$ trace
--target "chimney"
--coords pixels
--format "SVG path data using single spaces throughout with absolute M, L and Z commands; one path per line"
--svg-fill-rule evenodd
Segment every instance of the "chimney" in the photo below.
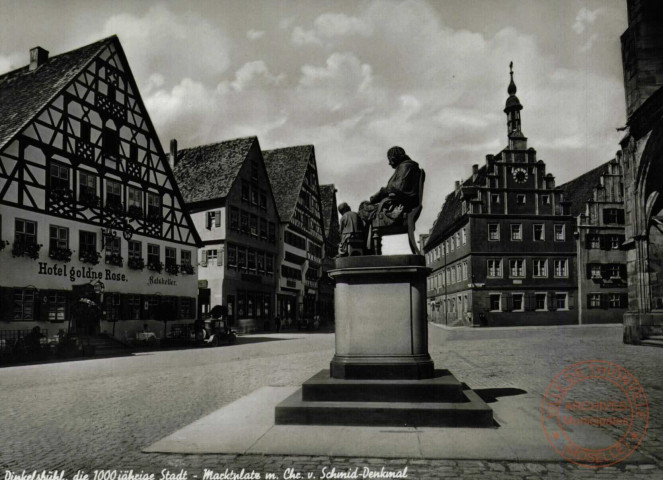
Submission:
M 38 46 L 30 49 L 30 58 L 29 71 L 33 71 L 48 61 L 49 52 L 41 47 Z
M 472 167 L 472 173 L 475 178 L 478 173 L 478 168 L 479 170 L 478 164 L 473 164 Z
M 175 139 L 171 139 L 170 144 L 170 166 L 174 168 L 177 164 L 178 160 L 177 155 L 178 155 L 177 140 Z

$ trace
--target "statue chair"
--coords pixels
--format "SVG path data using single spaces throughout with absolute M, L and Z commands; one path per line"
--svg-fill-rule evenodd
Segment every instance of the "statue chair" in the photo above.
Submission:
M 415 224 L 419 217 L 423 207 L 422 203 L 425 178 L 425 173 L 423 169 L 420 172 L 417 204 L 409 210 L 405 210 L 400 218 L 394 220 L 387 215 L 388 211 L 386 207 L 391 206 L 394 194 L 390 194 L 387 198 L 383 199 L 378 205 L 377 212 L 371 224 L 371 240 L 375 254 L 381 255 L 382 244 L 381 240 L 383 236 L 394 235 L 408 233 L 408 241 L 413 255 L 422 255 L 416 243 L 414 234 L 415 230 Z

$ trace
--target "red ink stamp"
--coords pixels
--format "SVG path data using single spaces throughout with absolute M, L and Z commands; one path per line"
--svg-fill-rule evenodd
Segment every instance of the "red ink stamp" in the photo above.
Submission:
M 645 436 L 649 420 L 648 402 L 643 388 L 635 376 L 623 367 L 611 362 L 600 360 L 588 360 L 571 365 L 559 374 L 552 382 L 544 394 L 541 413 L 544 432 L 552 447 L 565 459 L 581 466 L 598 468 L 615 464 L 624 460 L 638 448 Z

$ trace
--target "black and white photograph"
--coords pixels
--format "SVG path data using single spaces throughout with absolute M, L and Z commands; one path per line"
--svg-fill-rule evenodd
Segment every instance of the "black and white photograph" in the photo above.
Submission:
M 654 368 L 663 357 L 663 6 L 655 0 L 0 0 L 0 406 L 0 479 L 5 480 L 198 480 L 533 479 L 663 478 L 663 376 Z

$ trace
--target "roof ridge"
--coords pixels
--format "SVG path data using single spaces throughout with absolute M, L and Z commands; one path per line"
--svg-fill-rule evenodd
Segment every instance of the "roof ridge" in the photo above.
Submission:
M 256 139 L 257 141 L 257 135 L 252 135 L 254 136 L 241 137 L 225 140 L 217 142 L 213 142 L 196 146 L 178 149 L 178 153 L 199 148 L 210 147 L 219 145 L 239 140 L 243 140 Z

